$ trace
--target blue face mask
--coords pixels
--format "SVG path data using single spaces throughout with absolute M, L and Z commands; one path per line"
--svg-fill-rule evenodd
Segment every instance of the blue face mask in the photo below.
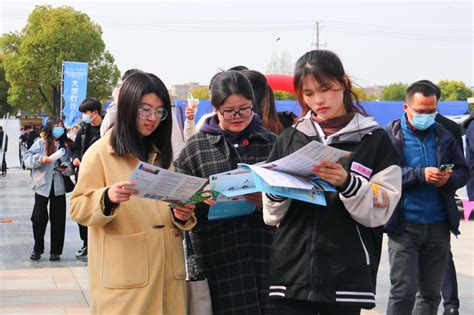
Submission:
M 85 123 L 90 124 L 92 123 L 92 119 L 89 115 L 83 114 L 82 115 L 82 119 Z
M 427 129 L 434 124 L 436 115 L 437 114 L 436 112 L 431 114 L 422 114 L 414 113 L 410 110 L 412 112 L 413 116 L 411 123 L 412 123 L 414 127 L 418 130 L 425 130 Z
M 64 133 L 64 128 L 62 127 L 54 127 L 52 131 L 52 135 L 56 138 L 59 139 Z

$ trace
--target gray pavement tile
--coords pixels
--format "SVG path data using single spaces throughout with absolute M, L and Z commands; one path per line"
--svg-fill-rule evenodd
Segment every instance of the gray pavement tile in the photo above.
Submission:
M 7 177 L 0 177 L 0 220 L 12 220 L 12 223 L 0 223 L 0 270 L 13 269 L 36 268 L 48 268 L 78 266 L 86 266 L 88 261 L 75 259 L 74 254 L 82 245 L 80 238 L 77 224 L 67 216 L 65 242 L 61 261 L 57 262 L 49 262 L 50 238 L 50 226 L 48 225 L 45 236 L 45 252 L 40 260 L 35 262 L 28 259 L 32 251 L 34 243 L 30 218 L 34 203 L 34 192 L 31 188 L 29 182 L 29 171 L 17 169 L 10 169 Z M 69 207 L 69 201 L 68 203 L 67 214 Z

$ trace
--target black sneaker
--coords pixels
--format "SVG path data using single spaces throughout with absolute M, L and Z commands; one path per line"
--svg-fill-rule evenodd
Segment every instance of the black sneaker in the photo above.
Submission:
M 41 258 L 41 254 L 38 252 L 34 250 L 30 256 L 30 259 L 33 260 L 39 260 Z
M 79 249 L 75 255 L 76 258 L 87 257 L 88 253 L 88 251 L 87 246 L 83 246 L 80 250 Z
M 51 254 L 49 260 L 52 261 L 59 261 L 60 259 L 60 255 L 55 254 Z

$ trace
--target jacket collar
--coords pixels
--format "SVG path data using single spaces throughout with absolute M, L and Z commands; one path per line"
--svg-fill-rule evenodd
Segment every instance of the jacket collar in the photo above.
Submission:
M 342 129 L 327 138 L 327 143 L 342 142 L 359 142 L 366 135 L 377 129 L 381 129 L 380 125 L 375 121 L 373 117 L 366 117 L 358 113 L 356 113 L 353 119 Z M 322 140 L 322 128 L 319 127 L 317 123 L 312 120 L 311 116 L 311 112 L 308 112 L 305 117 L 299 120 L 293 127 L 302 132 L 309 137 L 314 137 L 319 136 Z

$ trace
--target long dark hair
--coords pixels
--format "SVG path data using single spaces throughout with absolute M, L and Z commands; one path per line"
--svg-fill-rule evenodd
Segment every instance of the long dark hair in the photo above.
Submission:
M 119 95 L 117 115 L 116 123 L 111 135 L 110 144 L 118 156 L 123 156 L 130 154 L 146 161 L 147 157 L 147 153 L 151 150 L 153 145 L 157 147 L 160 152 L 161 164 L 162 168 L 169 168 L 172 161 L 172 152 L 171 137 L 172 127 L 171 104 L 170 97 L 167 89 L 163 82 L 154 74 L 141 72 L 136 72 L 128 77 L 123 84 Z M 163 106 L 169 113 L 165 120 L 161 121 L 158 127 L 151 135 L 144 137 L 141 136 L 137 128 L 137 116 L 142 97 L 151 93 L 155 94 L 163 101 Z
M 59 147 L 65 148 L 66 146 L 70 145 L 67 135 L 63 120 L 55 116 L 50 116 L 47 120 L 46 124 L 43 130 L 44 135 L 44 139 L 46 143 L 46 153 L 48 156 L 52 154 L 57 150 L 55 144 L 55 138 L 53 135 L 53 129 L 56 124 L 61 123 L 64 129 L 63 135 L 58 139 L 59 143 Z
M 304 116 L 310 109 L 308 105 L 304 102 L 302 87 L 303 81 L 306 76 L 311 76 L 318 82 L 325 87 L 329 88 L 334 81 L 338 82 L 344 90 L 343 99 L 344 106 L 347 113 L 356 112 L 366 115 L 368 115 L 360 104 L 357 96 L 352 90 L 352 85 L 350 80 L 345 71 L 341 61 L 335 53 L 327 50 L 314 50 L 306 53 L 301 57 L 298 60 L 295 67 L 294 78 L 294 87 L 299 102 L 302 108 L 302 115 Z
M 280 134 L 283 129 L 276 111 L 275 102 L 273 91 L 269 85 L 265 76 L 261 73 L 257 71 L 253 70 L 243 70 L 242 72 L 249 80 L 252 86 L 255 98 L 253 108 L 254 112 L 258 114 L 262 121 L 263 126 L 271 131 L 276 134 Z
M 226 70 L 228 71 L 223 71 L 214 76 L 211 85 L 211 104 L 214 108 L 218 109 L 226 100 L 229 96 L 234 95 L 240 95 L 247 99 L 252 101 L 255 107 L 254 97 L 254 93 L 250 82 L 241 72 L 233 70 Z

